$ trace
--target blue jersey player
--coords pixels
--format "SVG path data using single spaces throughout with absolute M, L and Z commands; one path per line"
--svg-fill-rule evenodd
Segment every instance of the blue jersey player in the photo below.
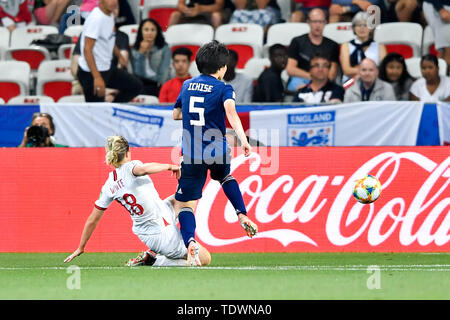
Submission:
M 235 108 L 235 94 L 232 86 L 221 81 L 226 72 L 229 54 L 227 48 L 215 40 L 202 46 L 197 53 L 196 58 L 197 67 L 201 74 L 197 77 L 185 81 L 174 107 L 173 114 L 174 120 L 182 120 L 183 124 L 181 175 L 175 196 L 182 237 L 188 249 L 188 261 L 193 265 L 201 265 L 198 256 L 199 247 L 195 240 L 195 222 L 194 211 L 198 200 L 202 195 L 202 190 L 209 170 L 212 179 L 219 181 L 225 194 L 235 208 L 240 223 L 249 237 L 253 237 L 257 232 L 257 226 L 248 218 L 244 202 L 237 182 L 230 174 L 230 150 L 227 144 L 225 136 L 226 130 L 225 123 L 226 117 L 235 131 L 241 142 L 245 156 L 249 156 L 251 152 L 251 147 L 248 142 L 239 117 Z

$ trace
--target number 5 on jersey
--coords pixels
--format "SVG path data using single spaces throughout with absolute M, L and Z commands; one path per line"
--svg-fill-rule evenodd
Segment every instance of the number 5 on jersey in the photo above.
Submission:
M 192 113 L 197 113 L 199 117 L 199 120 L 190 120 L 190 125 L 197 126 L 205 126 L 204 109 L 203 107 L 196 107 L 195 104 L 198 103 L 204 104 L 204 97 L 191 96 L 189 102 L 189 112 Z

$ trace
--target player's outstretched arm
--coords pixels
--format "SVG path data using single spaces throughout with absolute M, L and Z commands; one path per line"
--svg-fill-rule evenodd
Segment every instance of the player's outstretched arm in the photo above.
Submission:
M 227 118 L 230 124 L 236 133 L 241 142 L 241 144 L 243 148 L 245 156 L 249 156 L 251 152 L 251 147 L 247 140 L 247 138 L 244 132 L 239 116 L 236 111 L 235 105 L 235 101 L 232 99 L 228 99 L 224 102 L 224 106 L 226 113 Z
M 82 234 L 79 246 L 73 253 L 64 260 L 65 263 L 69 262 L 78 256 L 82 254 L 87 243 L 92 234 L 101 218 L 103 214 L 104 210 L 101 210 L 94 207 L 93 211 L 92 212 L 88 218 L 85 224 Z
M 177 179 L 179 179 L 181 174 L 180 166 L 171 164 L 151 163 L 145 163 L 141 165 L 136 165 L 133 169 L 133 174 L 136 176 L 140 176 L 162 172 L 167 170 L 172 171 L 172 174 L 175 174 Z

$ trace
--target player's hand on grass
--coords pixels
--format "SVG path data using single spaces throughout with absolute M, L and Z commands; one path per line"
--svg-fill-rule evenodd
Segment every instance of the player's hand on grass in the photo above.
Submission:
M 238 215 L 240 224 L 244 229 L 249 237 L 251 238 L 257 234 L 258 230 L 258 229 L 257 225 L 250 220 L 247 216 L 241 213 Z
M 181 175 L 181 167 L 177 165 L 171 165 L 170 171 L 172 171 L 172 177 L 174 173 L 175 175 L 177 180 L 180 179 Z
M 69 256 L 64 260 L 64 263 L 67 263 L 74 259 L 76 257 L 82 254 L 84 251 L 78 248 L 77 250 L 76 250 Z

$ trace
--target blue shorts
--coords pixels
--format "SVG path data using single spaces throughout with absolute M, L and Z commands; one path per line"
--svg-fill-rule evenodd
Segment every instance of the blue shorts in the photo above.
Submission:
M 200 199 L 202 196 L 202 192 L 207 176 L 208 169 L 210 172 L 211 179 L 221 181 L 230 174 L 230 165 L 231 157 L 229 152 L 228 152 L 214 161 L 202 161 L 202 163 L 196 163 L 199 161 L 184 159 L 181 165 L 181 176 L 178 182 L 177 192 L 175 194 L 175 199 L 182 202 Z

